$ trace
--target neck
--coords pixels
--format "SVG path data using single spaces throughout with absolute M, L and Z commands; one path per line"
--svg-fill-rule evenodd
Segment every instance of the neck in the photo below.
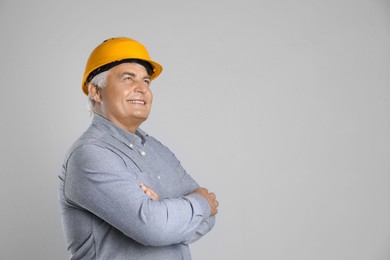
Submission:
M 93 111 L 97 114 L 105 118 L 118 127 L 123 129 L 124 130 L 129 132 L 135 134 L 142 122 L 136 121 L 138 122 L 134 122 L 134 120 L 120 120 L 117 118 L 111 115 L 107 115 L 103 113 L 100 113 L 96 111 Z

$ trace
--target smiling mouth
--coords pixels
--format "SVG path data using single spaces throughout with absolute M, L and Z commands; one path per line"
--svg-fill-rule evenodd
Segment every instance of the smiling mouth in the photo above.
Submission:
M 139 100 L 128 100 L 128 102 L 134 104 L 138 104 L 145 105 L 145 101 Z

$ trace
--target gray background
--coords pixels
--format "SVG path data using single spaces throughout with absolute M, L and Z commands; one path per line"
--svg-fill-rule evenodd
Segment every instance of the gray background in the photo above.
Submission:
M 0 0 L 1 141 L 0 172 L 0 259 L 67 259 L 57 202 L 57 176 L 63 156 L 70 145 L 90 123 L 86 98 L 81 91 L 81 80 L 86 59 L 93 48 L 106 38 L 114 36 L 133 37 L 146 45 L 152 57 L 164 66 L 163 74 L 152 85 L 155 96 L 153 111 L 143 128 L 169 146 L 177 155 L 189 173 L 203 185 L 216 192 L 221 204 L 216 227 L 209 235 L 192 245 L 193 259 L 342 260 L 389 260 L 390 253 L 390 2 L 377 0 L 283 1 L 221 1 L 26 1 Z

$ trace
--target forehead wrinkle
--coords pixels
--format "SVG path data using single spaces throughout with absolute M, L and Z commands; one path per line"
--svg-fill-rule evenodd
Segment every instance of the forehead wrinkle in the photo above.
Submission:
M 119 74 L 120 77 L 127 75 L 131 76 L 136 77 L 136 74 L 132 72 L 125 71 Z
M 131 76 L 135 78 L 138 76 L 143 79 L 150 79 L 151 77 L 147 74 L 144 76 L 138 74 L 130 71 L 125 71 L 121 73 L 120 72 L 119 77 L 122 77 L 127 75 Z

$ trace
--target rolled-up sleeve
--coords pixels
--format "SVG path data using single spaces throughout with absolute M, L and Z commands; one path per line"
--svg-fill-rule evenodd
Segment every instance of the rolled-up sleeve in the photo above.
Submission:
M 140 188 L 140 184 L 135 174 L 129 171 L 121 157 L 107 147 L 103 147 L 96 144 L 84 144 L 75 149 L 68 159 L 66 166 L 66 173 L 64 181 L 64 195 L 67 201 L 85 209 L 102 219 L 129 237 L 144 245 L 157 246 L 162 246 L 180 243 L 189 243 L 195 239 L 207 230 L 211 229 L 210 208 L 206 199 L 196 193 L 176 198 L 169 198 L 158 201 L 151 200 Z

